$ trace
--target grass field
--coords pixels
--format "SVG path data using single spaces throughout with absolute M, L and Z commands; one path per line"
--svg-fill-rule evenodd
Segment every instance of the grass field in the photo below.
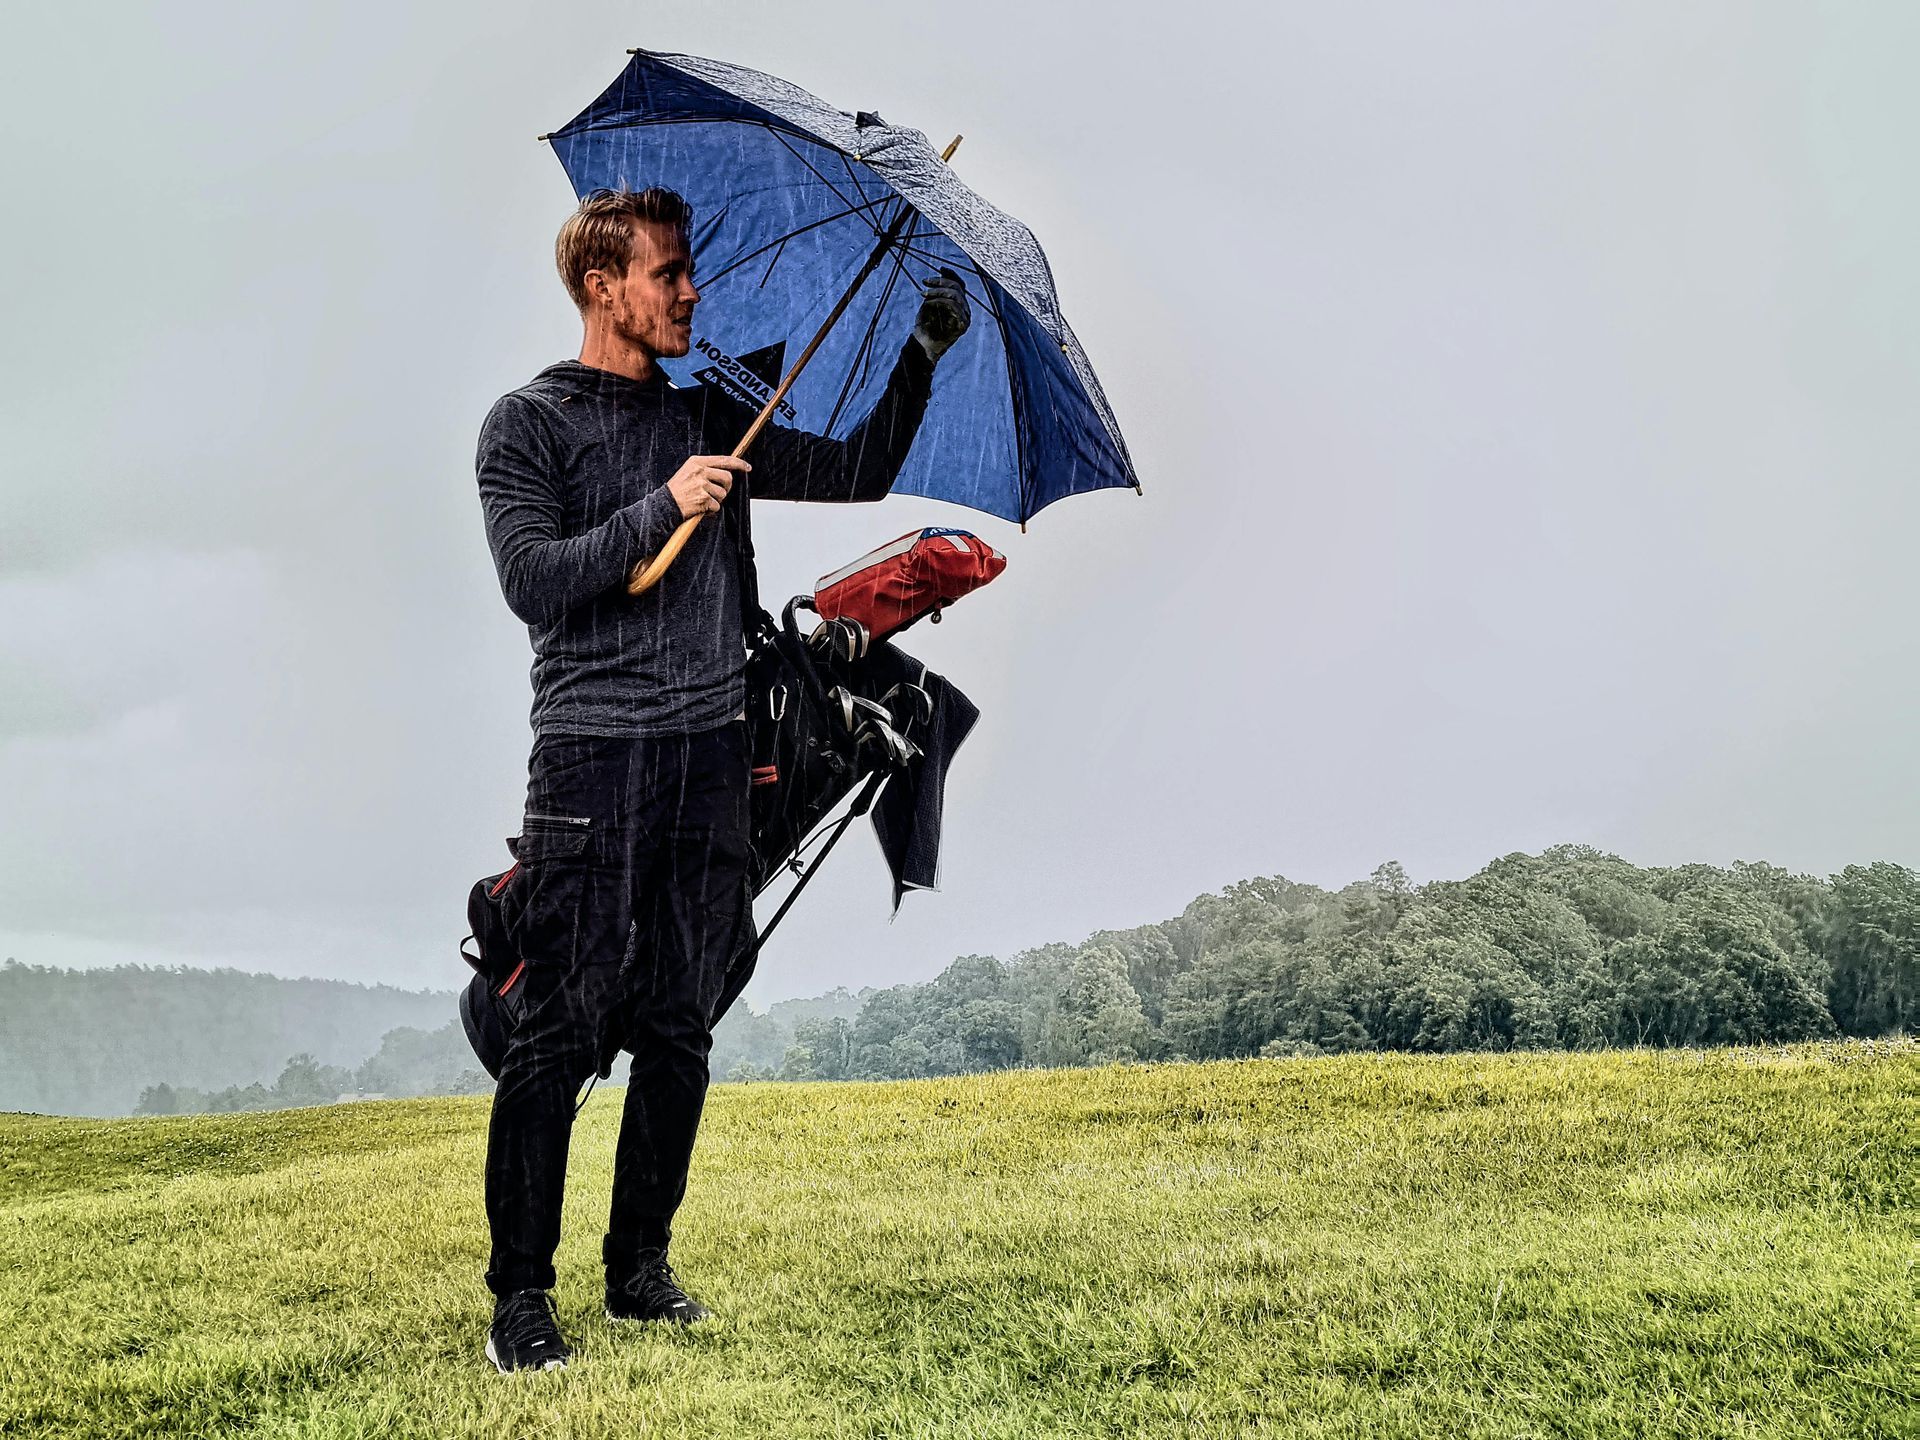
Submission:
M 1916 1159 L 1920 1157 L 1920 1049 L 1887 1044 L 1764 1051 L 1287 1060 L 997 1075 L 906 1084 L 725 1086 L 714 1092 L 674 1257 L 684 1281 L 722 1317 L 686 1332 L 612 1327 L 600 1315 L 598 1255 L 621 1091 L 597 1091 L 579 1122 L 557 1297 L 577 1358 L 568 1372 L 498 1377 L 484 1359 L 483 1099 L 389 1102 L 244 1116 L 115 1121 L 0 1116 L 0 1435 L 340 1437 L 1279 1435 L 1302 1436 L 1916 1436 Z

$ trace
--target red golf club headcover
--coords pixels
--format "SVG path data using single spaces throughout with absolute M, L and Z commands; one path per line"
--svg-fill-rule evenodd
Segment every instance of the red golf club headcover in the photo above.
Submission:
M 817 581 L 814 606 L 824 621 L 844 616 L 861 622 L 872 639 L 878 640 L 939 609 L 997 577 L 1005 568 L 1006 558 L 969 531 L 934 527 L 911 532 Z

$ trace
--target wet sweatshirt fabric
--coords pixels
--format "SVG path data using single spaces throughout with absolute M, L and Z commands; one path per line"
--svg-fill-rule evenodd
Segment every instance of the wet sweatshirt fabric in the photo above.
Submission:
M 840 502 L 874 501 L 886 495 L 910 449 L 931 392 L 932 361 L 918 342 L 908 339 L 874 408 L 843 442 L 771 425 L 748 454 L 752 475 L 734 484 L 719 514 L 704 519 L 667 573 L 645 595 L 629 596 L 624 583 L 634 565 L 661 550 L 682 519 L 666 483 L 690 455 L 728 455 L 757 411 L 711 384 L 676 388 L 657 370 L 643 382 L 571 361 L 555 364 L 497 402 L 481 427 L 476 466 L 487 535 L 507 604 L 528 628 L 534 654 L 531 724 L 536 734 L 633 738 L 695 733 L 724 725 L 744 706 L 741 553 L 751 557 L 750 498 Z

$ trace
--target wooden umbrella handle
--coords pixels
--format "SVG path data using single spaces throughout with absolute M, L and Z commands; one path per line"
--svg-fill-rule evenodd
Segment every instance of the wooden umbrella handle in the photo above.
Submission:
M 796 359 L 732 453 L 733 458 L 742 458 L 771 419 L 772 415 L 859 289 L 898 236 L 912 210 L 903 204 L 902 210 L 882 236 L 860 270 L 800 356 Z M 627 585 L 628 594 L 636 596 L 646 592 L 664 575 L 700 523 L 700 515 L 685 518 L 658 553 L 639 562 L 632 570 Z M 944 162 L 949 161 L 964 137 L 955 136 L 939 157 Z
M 642 561 L 633 568 L 627 583 L 628 594 L 638 596 L 653 587 L 669 568 L 692 535 L 701 520 L 699 515 L 684 519 L 658 553 Z

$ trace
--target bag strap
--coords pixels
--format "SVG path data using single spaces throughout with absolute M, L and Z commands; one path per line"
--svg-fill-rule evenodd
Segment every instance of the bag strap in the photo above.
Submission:
M 726 518 L 735 541 L 739 567 L 739 600 L 744 642 L 749 651 L 756 650 L 773 636 L 775 620 L 761 607 L 754 550 L 751 535 L 751 501 L 747 476 L 738 479 L 734 488 L 739 494 L 739 500 L 728 508 L 732 513 Z

